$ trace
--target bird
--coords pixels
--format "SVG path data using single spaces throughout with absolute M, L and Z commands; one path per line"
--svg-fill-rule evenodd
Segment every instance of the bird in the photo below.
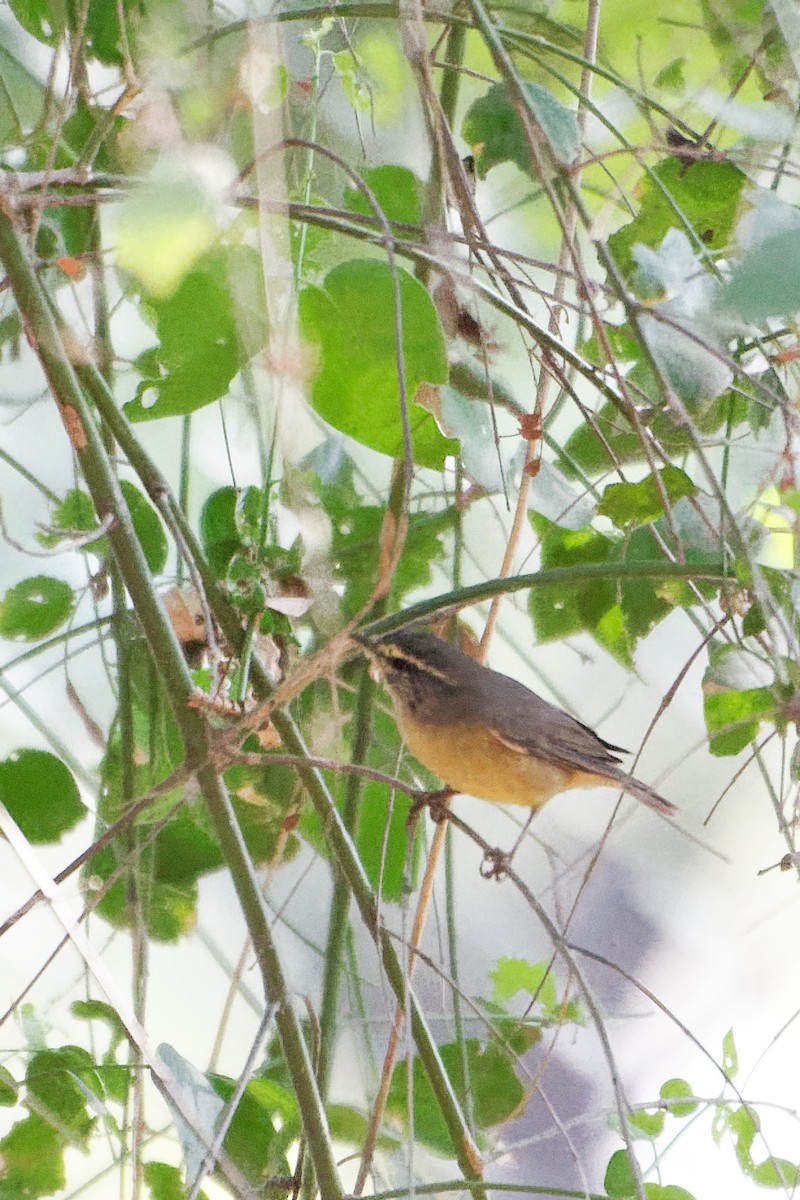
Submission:
M 456 646 L 425 630 L 403 627 L 380 637 L 357 630 L 352 636 L 372 660 L 392 698 L 401 733 L 413 756 L 446 784 L 449 794 L 467 794 L 495 803 L 521 805 L 537 811 L 552 797 L 570 789 L 599 786 L 620 788 L 660 814 L 672 817 L 679 809 L 622 768 L 618 755 L 628 752 L 598 736 L 591 728 L 547 701 L 516 680 L 480 664 Z

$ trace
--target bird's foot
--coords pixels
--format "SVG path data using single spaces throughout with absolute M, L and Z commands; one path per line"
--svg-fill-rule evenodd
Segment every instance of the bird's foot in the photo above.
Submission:
M 505 878 L 513 857 L 513 852 L 509 853 L 499 848 L 491 848 L 486 850 L 480 868 L 480 873 L 483 878 L 494 879 L 499 883 Z
M 406 825 L 409 830 L 413 829 L 423 808 L 428 808 L 434 821 L 438 824 L 449 817 L 449 802 L 456 793 L 451 789 L 444 789 L 439 791 L 419 793 L 414 800 L 408 814 Z

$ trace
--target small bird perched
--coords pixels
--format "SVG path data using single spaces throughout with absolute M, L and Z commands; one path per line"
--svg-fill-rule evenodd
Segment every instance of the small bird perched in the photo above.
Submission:
M 620 768 L 617 753 L 626 751 L 601 739 L 592 730 L 513 679 L 483 666 L 453 645 L 428 632 L 405 628 L 375 639 L 359 634 L 353 635 L 376 664 L 395 705 L 399 727 L 410 750 L 421 763 L 441 778 L 454 792 L 470 794 L 492 802 L 518 804 L 537 810 L 554 795 L 570 789 L 594 786 L 617 786 L 663 815 L 673 815 L 678 808 Z

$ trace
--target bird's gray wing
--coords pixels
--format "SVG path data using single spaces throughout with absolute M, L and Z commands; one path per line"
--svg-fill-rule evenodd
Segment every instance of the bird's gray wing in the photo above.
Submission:
M 582 769 L 616 777 L 616 768 L 620 761 L 615 752 L 625 752 L 620 748 L 604 741 L 588 727 L 512 679 L 498 675 L 498 681 L 486 681 L 489 685 L 485 690 L 487 723 L 508 746 L 518 747 L 519 751 L 565 767 Z

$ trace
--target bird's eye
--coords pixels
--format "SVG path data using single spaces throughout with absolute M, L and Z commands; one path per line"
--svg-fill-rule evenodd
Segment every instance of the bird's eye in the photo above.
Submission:
M 391 654 L 387 656 L 388 665 L 395 670 L 404 671 L 412 669 L 413 665 L 408 659 L 402 656 Z

